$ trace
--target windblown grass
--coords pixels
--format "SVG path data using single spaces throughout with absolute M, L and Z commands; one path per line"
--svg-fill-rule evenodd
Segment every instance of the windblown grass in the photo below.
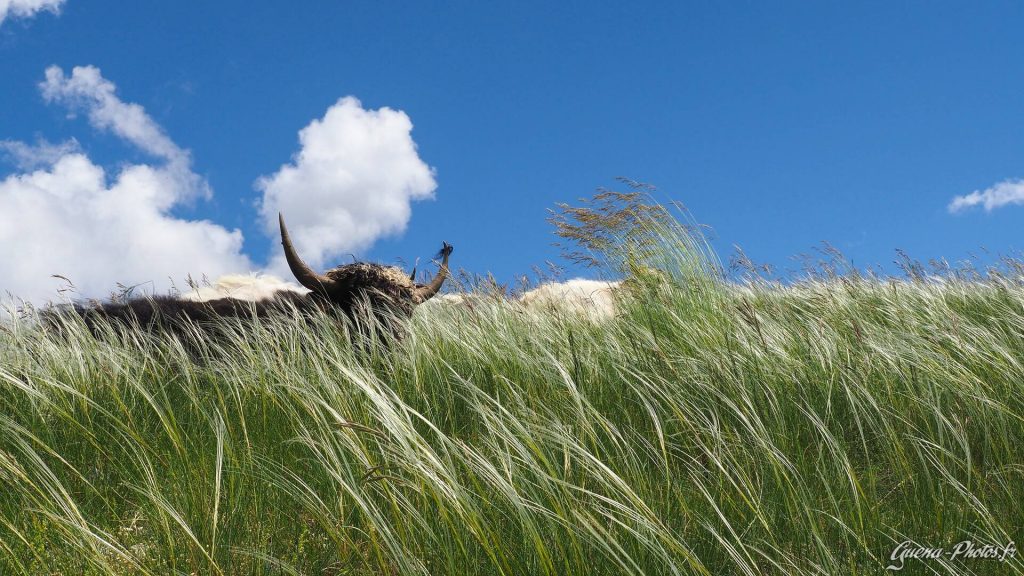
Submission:
M 370 353 L 353 350 L 345 329 L 326 318 L 289 318 L 247 325 L 224 323 L 224 337 L 208 343 L 130 332 L 96 341 L 73 323 L 63 337 L 22 322 L 0 330 L 0 574 L 882 574 L 896 543 L 909 539 L 935 548 L 966 540 L 1002 544 L 1021 537 L 1024 518 L 1024 290 L 1019 279 L 897 281 L 846 277 L 789 285 L 723 283 L 702 244 L 687 235 L 668 236 L 649 262 L 669 274 L 638 274 L 610 321 L 528 309 L 495 299 L 462 306 L 421 306 L 403 345 Z M 908 561 L 908 571 L 948 573 L 1022 573 L 1020 555 L 1008 560 Z

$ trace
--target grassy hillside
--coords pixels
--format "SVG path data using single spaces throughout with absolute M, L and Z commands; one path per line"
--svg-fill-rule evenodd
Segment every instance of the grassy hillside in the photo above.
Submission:
M 664 234 L 643 261 L 668 273 L 641 274 L 623 294 L 615 319 L 601 321 L 487 298 L 470 306 L 422 306 L 406 342 L 387 351 L 354 352 L 345 329 L 326 318 L 286 318 L 257 325 L 225 325 L 220 341 L 204 343 L 131 332 L 97 342 L 78 328 L 63 338 L 23 322 L 0 329 L 0 574 L 880 574 L 901 540 L 948 548 L 963 540 L 1002 545 L 1024 533 L 1024 286 L 1008 278 L 878 280 L 851 275 L 782 286 L 761 282 L 739 285 L 722 282 L 699 242 L 676 228 Z M 1020 554 L 1009 560 L 907 560 L 906 573 L 1022 573 Z

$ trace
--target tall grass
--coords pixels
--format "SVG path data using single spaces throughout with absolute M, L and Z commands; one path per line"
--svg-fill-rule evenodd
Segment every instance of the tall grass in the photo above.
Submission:
M 225 322 L 215 340 L 116 330 L 99 340 L 71 321 L 62 336 L 20 321 L 0 331 L 0 574 L 883 574 L 895 544 L 908 539 L 935 548 L 963 541 L 1004 544 L 1021 536 L 1024 523 L 1024 292 L 1020 280 L 884 280 L 847 276 L 789 284 L 724 282 L 711 253 L 692 230 L 668 226 L 642 261 L 618 260 L 634 272 L 613 319 L 601 321 L 556 310 L 532 310 L 489 296 L 464 306 L 420 306 L 404 343 L 386 348 L 352 347 L 347 328 L 325 317 L 288 317 L 253 323 Z M 907 560 L 907 571 L 959 574 L 1022 573 L 1024 565 L 1019 556 L 1005 560 Z

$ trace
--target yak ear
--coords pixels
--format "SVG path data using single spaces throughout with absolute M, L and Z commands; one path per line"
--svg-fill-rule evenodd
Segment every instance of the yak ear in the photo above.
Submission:
M 449 273 L 448 265 L 449 257 L 453 249 L 451 245 L 444 241 L 442 248 L 438 253 L 437 257 L 442 257 L 442 261 L 438 273 L 433 279 L 430 284 L 419 287 L 414 291 L 414 299 L 417 304 L 424 302 L 434 296 L 440 289 L 445 279 Z
M 453 250 L 453 246 L 443 240 L 443 246 L 434 257 L 434 259 L 447 259 Z

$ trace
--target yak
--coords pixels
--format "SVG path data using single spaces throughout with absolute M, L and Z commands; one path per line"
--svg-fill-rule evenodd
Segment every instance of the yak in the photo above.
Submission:
M 437 257 L 442 258 L 439 271 L 428 284 L 415 283 L 415 275 L 406 275 L 400 268 L 373 263 L 360 262 L 339 266 L 320 274 L 305 263 L 294 249 L 283 216 L 279 213 L 279 224 L 284 254 L 289 267 L 296 280 L 310 292 L 304 293 L 292 290 L 279 290 L 260 300 L 252 301 L 228 297 L 199 301 L 171 295 L 135 298 L 86 306 L 75 304 L 73 309 L 95 336 L 101 332 L 103 324 L 113 322 L 150 329 L 156 328 L 171 331 L 187 331 L 190 325 L 208 326 L 219 318 L 231 317 L 238 318 L 266 317 L 272 314 L 297 310 L 301 312 L 321 311 L 342 315 L 354 322 L 361 322 L 360 314 L 368 312 L 379 325 L 387 328 L 396 337 L 401 338 L 402 327 L 396 325 L 396 320 L 411 318 L 415 307 L 436 295 L 449 273 L 448 263 L 453 247 L 445 241 Z

